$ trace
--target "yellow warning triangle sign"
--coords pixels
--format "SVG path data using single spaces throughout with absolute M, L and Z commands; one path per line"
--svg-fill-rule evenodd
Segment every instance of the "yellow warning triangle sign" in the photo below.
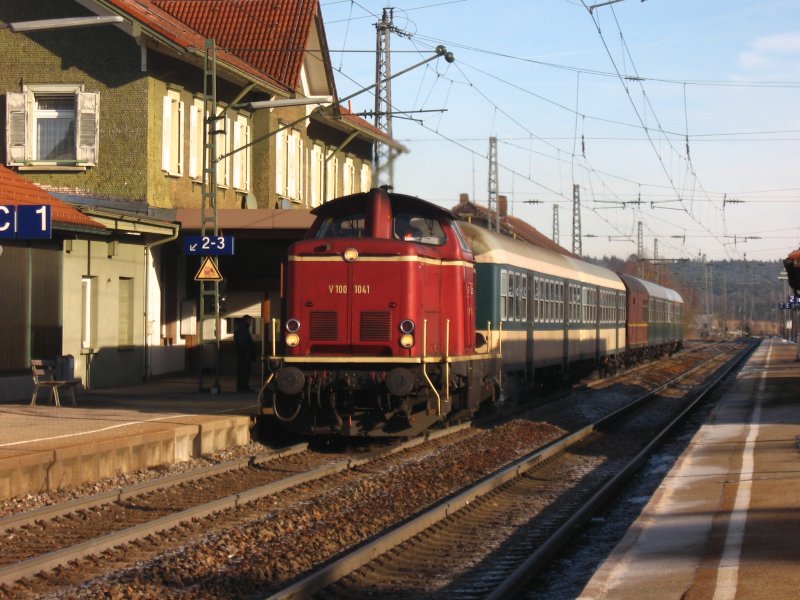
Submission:
M 216 264 L 211 256 L 205 256 L 197 273 L 194 278 L 197 281 L 221 281 L 223 278 Z

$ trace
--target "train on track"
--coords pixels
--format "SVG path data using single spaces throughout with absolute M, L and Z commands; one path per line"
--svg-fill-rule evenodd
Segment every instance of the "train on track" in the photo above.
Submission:
M 442 422 L 472 417 L 485 402 L 495 402 L 509 385 L 596 369 L 608 372 L 646 357 L 674 351 L 683 345 L 683 298 L 673 290 L 630 275 L 619 274 L 571 255 L 546 249 L 457 219 L 451 212 L 421 199 L 376 188 L 368 192 L 337 198 L 314 209 L 315 221 L 304 239 L 290 246 L 284 271 L 282 319 L 270 323 L 270 350 L 264 358 L 267 374 L 259 397 L 260 413 L 273 415 L 288 431 L 304 434 L 337 434 L 347 436 L 411 436 Z

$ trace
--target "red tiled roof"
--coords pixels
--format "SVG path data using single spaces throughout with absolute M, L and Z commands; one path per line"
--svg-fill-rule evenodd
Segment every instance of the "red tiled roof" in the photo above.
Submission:
M 569 256 L 578 258 L 574 254 L 556 243 L 551 239 L 521 219 L 511 216 L 500 217 L 500 226 L 505 233 L 514 235 L 518 238 L 535 246 Z M 484 221 L 488 219 L 489 209 L 470 201 L 462 201 L 451 210 L 455 215 L 462 218 L 471 216 Z
M 151 0 L 153 4 L 176 18 L 207 38 L 215 39 L 217 46 L 240 58 L 289 88 L 298 89 L 300 82 L 300 74 L 311 26 L 318 9 L 318 0 Z
M 314 21 L 319 14 L 319 0 L 94 0 L 99 4 L 111 7 L 150 28 L 155 34 L 188 51 L 203 51 L 207 37 L 215 39 L 218 59 L 250 75 L 279 86 L 289 92 L 294 92 L 300 86 L 300 74 Z M 403 146 L 367 121 L 339 106 L 343 120 L 372 136 L 382 140 L 401 151 L 407 150 Z
M 189 0 L 170 2 L 166 0 L 95 0 L 99 5 L 107 7 L 140 23 L 152 31 L 154 35 L 200 57 L 205 50 L 205 41 L 210 33 L 213 38 L 214 31 L 210 31 L 206 34 L 196 30 L 190 25 L 159 6 L 159 4 L 196 5 L 187 8 L 197 11 L 203 5 L 251 4 L 242 0 Z M 230 67 L 269 84 L 294 91 L 294 81 L 288 82 L 276 77 L 270 72 L 266 72 L 234 53 L 224 50 L 225 45 L 217 39 L 217 64 L 226 64 Z M 219 25 L 225 27 L 220 33 L 230 33 L 236 25 L 223 22 Z M 295 4 L 290 0 L 273 0 L 273 2 L 282 1 L 286 11 Z M 295 0 L 310 3 L 316 8 L 316 0 Z M 268 0 L 251 0 L 253 4 L 262 4 Z M 260 23 L 263 28 L 270 30 L 266 23 Z M 275 54 L 266 51 L 265 55 Z
M 407 149 L 374 125 L 365 119 L 353 113 L 346 107 L 339 105 L 338 109 L 343 119 L 344 120 L 364 130 L 372 136 L 381 140 L 389 144 L 402 151 L 407 151 Z
M 0 204 L 15 205 L 50 205 L 52 222 L 70 225 L 98 229 L 105 229 L 104 225 L 90 218 L 68 204 L 47 193 L 25 178 L 3 165 L 0 165 Z

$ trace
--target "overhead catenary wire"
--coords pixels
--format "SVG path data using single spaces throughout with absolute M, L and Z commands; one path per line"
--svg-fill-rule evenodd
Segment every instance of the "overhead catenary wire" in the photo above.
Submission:
M 526 119 L 514 114 L 507 107 L 493 100 L 490 93 L 486 93 L 474 80 L 467 84 L 457 81 L 457 78 L 448 77 L 440 72 L 433 79 L 429 75 L 436 70 L 431 68 L 430 73 L 426 73 L 426 80 L 420 87 L 424 86 L 428 93 L 419 93 L 418 97 L 420 102 L 424 98 L 426 103 L 434 98 L 433 90 L 436 85 L 442 91 L 447 89 L 447 97 L 456 93 L 461 94 L 474 91 L 483 92 L 483 100 L 490 104 L 491 116 L 487 113 L 486 122 L 493 122 L 492 128 L 493 132 L 499 133 L 499 117 L 508 118 L 511 123 L 516 120 L 522 134 L 517 139 L 526 140 L 523 144 L 519 144 L 527 154 L 527 160 L 528 166 L 522 169 L 514 169 L 510 163 L 503 164 L 505 157 L 501 154 L 501 169 L 512 173 L 512 182 L 518 176 L 525 180 L 535 179 L 541 171 L 532 160 L 533 152 L 539 152 L 539 156 L 553 154 L 548 158 L 555 162 L 560 173 L 565 160 L 572 160 L 571 152 L 565 151 L 564 145 L 558 144 L 559 139 L 545 136 L 536 137 L 535 128 L 525 125 Z M 615 186 L 609 185 L 608 178 L 614 178 L 618 181 L 631 181 L 635 184 L 642 184 L 644 195 L 653 200 L 668 200 L 679 201 L 670 197 L 669 191 L 674 196 L 687 199 L 686 210 L 691 210 L 692 204 L 713 206 L 721 201 L 722 195 L 714 196 L 715 192 L 704 192 L 701 186 L 689 167 L 681 177 L 673 175 L 674 179 L 669 186 L 643 181 L 636 181 L 629 177 L 624 177 L 595 168 L 591 162 L 591 143 L 584 154 L 581 148 L 581 157 L 587 160 L 576 161 L 577 169 L 576 178 L 592 181 L 591 185 L 586 184 L 587 190 L 591 189 L 590 200 L 598 200 L 602 197 L 620 198 L 623 202 L 631 195 L 622 193 L 614 194 L 613 190 Z M 440 139 L 445 143 L 452 144 L 454 140 L 460 141 L 462 147 L 470 151 L 473 165 L 478 158 L 485 160 L 485 155 L 469 147 L 469 139 L 460 137 L 446 135 L 450 126 L 448 121 L 452 117 L 445 113 L 441 113 L 434 117 L 428 117 L 424 125 L 433 124 L 435 130 L 433 140 Z M 657 129 L 659 137 L 658 144 L 665 146 L 667 138 L 671 138 L 675 145 L 685 146 L 687 136 L 690 143 L 694 143 L 704 135 L 708 141 L 712 140 L 713 133 L 696 133 L 689 136 L 688 119 L 688 106 L 685 107 L 685 116 L 684 131 L 680 132 L 667 131 L 663 128 Z M 622 126 L 635 127 L 647 133 L 656 125 L 652 123 L 650 116 L 655 116 L 655 112 L 648 108 L 641 113 L 641 124 L 621 123 Z M 715 82 L 697 82 L 673 80 L 663 80 L 638 76 L 640 88 L 642 82 L 663 82 L 692 85 L 696 83 L 701 84 L 711 84 Z M 466 79 L 466 71 L 474 71 L 471 66 L 459 56 L 458 69 L 451 72 L 457 76 L 460 72 Z M 548 188 L 554 188 L 546 194 L 552 194 L 553 202 L 561 202 L 566 201 L 562 192 L 558 190 L 558 185 L 544 185 Z M 594 139 L 603 139 L 602 136 L 593 136 L 591 131 L 582 131 L 582 145 Z M 546 141 L 551 143 L 552 152 L 540 152 L 535 146 Z M 575 118 L 584 123 L 592 119 L 593 115 L 582 115 Z M 641 209 L 652 213 L 653 204 L 643 203 Z M 623 73 L 627 69 L 633 67 L 632 62 L 625 57 Z M 447 43 L 454 48 L 468 47 L 457 42 Z M 511 137 L 498 135 L 498 139 L 502 142 L 510 141 Z M 732 132 L 723 132 L 724 138 L 737 137 Z M 575 69 L 583 74 L 592 73 L 592 69 Z M 417 34 L 415 39 L 436 39 Z M 573 131 L 573 136 L 561 138 L 563 141 L 576 139 Z M 604 76 L 620 77 L 615 73 L 603 73 Z M 702 215 L 697 216 L 704 225 L 708 224 Z M 643 90 L 642 105 L 647 101 L 646 94 Z M 485 144 L 486 137 L 480 137 L 480 143 Z M 669 204 L 655 203 L 655 206 L 669 206 Z M 753 87 L 759 87 L 761 82 L 749 82 L 754 83 Z M 618 120 L 607 119 L 608 122 L 620 123 Z M 736 196 L 744 197 L 742 192 L 735 192 Z M 620 41 L 624 46 L 624 36 L 620 36 Z M 789 196 L 786 201 L 791 203 L 793 197 Z M 563 177 L 559 176 L 558 181 L 563 184 Z M 667 190 L 666 196 L 658 190 Z M 652 144 L 652 140 L 648 137 L 645 141 Z M 675 161 L 674 156 L 664 159 Z M 459 85 L 467 85 L 462 89 L 457 89 Z M 783 82 L 778 82 L 781 87 L 786 87 Z M 666 224 L 674 225 L 667 219 Z M 767 136 L 774 136 L 774 133 L 768 133 Z M 711 232 L 716 233 L 716 226 Z M 782 132 L 776 135 L 787 135 Z M 721 82 L 724 86 L 729 82 Z M 563 107 L 571 111 L 571 107 Z M 766 87 L 771 83 L 766 81 Z M 629 209 L 625 214 L 631 214 Z M 758 199 L 764 201 L 769 199 Z M 765 137 L 762 132 L 761 137 Z

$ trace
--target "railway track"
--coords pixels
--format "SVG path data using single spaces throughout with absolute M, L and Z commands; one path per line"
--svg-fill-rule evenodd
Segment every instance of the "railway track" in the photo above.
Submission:
M 337 556 L 430 507 L 446 496 L 453 500 L 465 493 L 460 490 L 579 426 L 579 420 L 560 423 L 545 416 L 517 420 L 490 430 L 460 427 L 360 456 L 313 453 L 302 447 L 258 460 L 240 461 L 80 501 L 12 516 L 0 521 L 0 597 L 46 597 L 93 598 L 103 594 L 145 598 L 175 592 L 184 597 L 252 597 L 276 592 L 306 571 Z M 624 397 L 601 403 L 606 411 L 627 403 Z
M 267 516 L 276 516 L 274 537 L 285 534 L 296 526 L 288 522 L 313 520 L 316 511 L 312 505 L 321 498 L 345 494 L 351 499 L 364 493 L 382 495 L 380 485 L 370 481 L 398 469 L 406 469 L 411 479 L 422 457 L 466 444 L 481 431 L 463 426 L 359 456 L 346 456 L 310 453 L 302 448 L 296 448 L 287 455 L 207 470 L 148 484 L 59 507 L 48 507 L 29 514 L 14 515 L 0 522 L 5 564 L 0 570 L 0 597 L 30 597 L 37 594 L 54 593 L 70 585 L 78 586 L 89 579 L 163 553 L 166 549 L 182 547 L 199 537 L 227 531 Z M 328 512 L 349 511 L 349 503 L 333 500 L 333 505 L 324 509 Z M 522 451 L 511 448 L 493 459 L 506 462 Z M 543 439 L 528 435 L 531 444 L 539 444 Z M 495 469 L 498 464 L 490 462 L 483 470 Z M 442 493 L 441 488 L 430 490 L 430 494 Z M 550 437 L 560 434 L 554 429 Z M 75 597 L 69 591 L 64 597 Z
M 524 586 L 568 539 L 587 520 L 611 497 L 673 428 L 749 352 L 744 350 L 731 359 L 728 352 L 713 356 L 636 399 L 628 405 L 535 452 L 401 526 L 275 594 L 271 598 L 319 597 L 324 598 L 364 598 L 384 595 L 394 598 L 507 598 Z

